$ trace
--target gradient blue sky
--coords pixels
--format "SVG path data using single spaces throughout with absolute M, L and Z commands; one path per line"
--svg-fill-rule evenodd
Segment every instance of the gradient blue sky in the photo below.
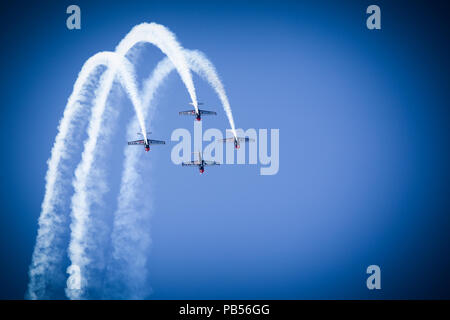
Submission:
M 232 1 L 128 1 L 71 1 L 1 4 L 1 97 L 0 136 L 3 153 L 0 162 L 0 299 L 23 299 L 28 280 L 28 271 L 37 230 L 37 222 L 44 193 L 46 165 L 64 107 L 78 73 L 85 60 L 98 51 L 111 50 L 135 24 L 154 21 L 170 28 L 184 47 L 203 51 L 214 63 L 226 87 L 237 126 L 243 128 L 280 128 L 280 172 L 274 176 L 259 176 L 259 166 L 225 166 L 210 169 L 202 177 L 193 169 L 177 167 L 170 162 L 171 144 L 155 148 L 146 160 L 152 163 L 150 189 L 141 191 L 144 196 L 154 194 L 153 243 L 149 257 L 150 283 L 154 292 L 149 299 L 243 299 L 450 298 L 449 251 L 450 247 L 449 188 L 449 31 L 447 17 L 450 7 L 443 2 L 385 1 L 238 2 Z M 169 139 L 173 129 L 183 127 L 192 130 L 192 120 L 178 117 L 177 110 L 185 108 L 189 98 L 178 76 L 172 75 L 158 96 L 158 120 L 154 125 L 155 138 Z M 126 140 L 123 127 L 131 113 L 126 110 L 120 120 L 121 129 L 107 154 L 111 157 L 110 179 L 112 191 L 117 190 L 123 146 Z M 140 77 L 146 76 L 163 55 L 155 48 L 145 47 L 137 63 Z M 365 26 L 365 10 L 369 4 L 378 4 L 382 11 L 382 31 L 369 31 Z M 82 9 L 82 30 L 70 31 L 65 28 L 66 6 L 77 3 Z M 365 268 L 372 264 L 380 265 L 382 272 L 382 291 L 367 291 Z M 214 109 L 220 112 L 219 102 L 210 88 L 198 77 L 194 77 L 199 97 Z M 204 127 L 228 128 L 225 116 L 219 112 L 219 116 L 205 120 Z M 107 201 L 114 207 L 116 194 L 107 194 Z M 208 197 L 200 198 L 199 192 L 208 192 Z

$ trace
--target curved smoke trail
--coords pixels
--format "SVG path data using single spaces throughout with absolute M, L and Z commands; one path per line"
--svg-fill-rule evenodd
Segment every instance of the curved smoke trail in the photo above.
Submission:
M 86 120 L 87 114 L 83 110 L 83 104 L 90 98 L 86 86 L 98 67 L 102 65 L 108 65 L 109 61 L 106 53 L 99 53 L 88 59 L 83 66 L 74 85 L 72 93 L 69 98 L 58 128 L 58 132 L 53 145 L 46 175 L 46 189 L 39 220 L 39 228 L 29 273 L 30 279 L 27 296 L 32 299 L 48 298 L 48 289 L 53 278 L 61 278 L 58 268 L 62 261 L 65 251 L 60 249 L 62 234 L 66 231 L 65 227 L 66 217 L 61 211 L 64 204 L 64 196 L 67 191 L 67 187 L 63 178 L 64 161 L 72 156 L 71 152 L 75 145 L 76 128 Z
M 74 130 L 84 122 L 87 116 L 86 112 L 82 112 L 82 103 L 88 100 L 88 92 L 84 88 L 89 82 L 91 74 L 101 64 L 97 58 L 92 57 L 85 63 L 76 81 L 62 118 L 48 164 L 49 168 L 46 175 L 46 189 L 39 222 L 39 230 L 30 268 L 30 281 L 27 294 L 30 299 L 47 298 L 49 283 L 55 278 L 61 278 L 59 267 L 62 262 L 64 251 L 60 248 L 65 227 L 66 217 L 60 208 L 65 201 L 63 196 L 67 189 L 67 179 L 63 179 L 64 167 L 63 162 L 71 157 L 70 148 L 74 143 Z M 143 23 L 133 28 L 116 48 L 116 52 L 123 56 L 136 44 L 140 42 L 149 42 L 155 45 L 169 57 L 176 67 L 189 92 L 192 102 L 197 110 L 197 103 L 195 90 L 189 69 L 184 58 L 179 52 L 181 48 L 174 36 L 169 30 L 162 26 L 154 23 Z M 100 87 L 102 92 L 110 92 L 106 88 L 111 88 L 115 75 L 114 71 L 109 68 L 102 77 Z M 73 265 L 67 272 L 78 275 L 77 266 Z M 78 288 L 78 277 L 72 278 L 70 284 Z M 145 127 L 141 126 L 142 133 L 146 139 Z M 74 250 L 80 250 L 75 245 Z M 77 230 L 76 225 L 73 230 Z
M 227 116 L 233 135 L 237 138 L 236 130 L 234 121 L 231 109 L 230 104 L 223 85 L 214 66 L 208 58 L 201 52 L 197 50 L 189 51 L 185 49 L 185 55 L 191 70 L 198 74 L 207 81 L 216 92 L 222 104 L 224 110 Z M 143 105 L 145 106 L 145 102 Z
M 100 85 L 100 90 L 94 106 L 88 133 L 88 138 L 85 143 L 85 150 L 82 155 L 82 159 L 75 172 L 75 179 L 73 183 L 75 193 L 72 199 L 72 210 L 71 239 L 69 249 L 71 264 L 67 270 L 70 275 L 67 281 L 66 295 L 73 300 L 83 298 L 84 290 L 87 284 L 87 279 L 83 276 L 84 268 L 88 261 L 85 253 L 88 243 L 86 229 L 89 222 L 89 214 L 92 198 L 101 196 L 102 190 L 88 190 L 88 179 L 94 158 L 94 153 L 102 123 L 102 118 L 106 105 L 106 101 L 114 80 L 114 70 L 108 70 Z M 138 43 L 145 42 L 153 44 L 166 54 L 177 70 L 189 93 L 195 108 L 197 108 L 197 101 L 191 73 L 186 61 L 182 50 L 173 33 L 163 26 L 153 23 L 144 23 L 134 27 L 117 46 L 116 53 L 124 59 L 125 54 Z M 137 97 L 137 91 L 131 92 L 126 88 L 134 105 L 139 105 L 140 110 L 140 101 Z M 147 139 L 147 132 L 142 118 L 140 118 L 141 131 L 145 140 Z
M 134 27 L 124 39 L 119 44 L 116 50 L 119 54 L 123 54 L 127 52 L 139 42 L 148 42 L 157 46 L 171 61 L 177 70 L 188 91 L 195 109 L 198 111 L 198 106 L 195 88 L 193 83 L 192 76 L 183 52 L 183 49 L 176 39 L 175 35 L 164 26 L 153 23 L 143 23 Z
M 82 288 L 85 284 L 85 280 L 81 276 L 81 272 L 88 261 L 85 255 L 86 245 L 86 229 L 89 222 L 89 206 L 92 201 L 92 197 L 86 189 L 86 184 L 94 159 L 94 149 L 96 148 L 98 133 L 100 132 L 102 121 L 102 116 L 106 105 L 106 101 L 110 91 L 109 83 L 104 79 L 110 77 L 110 71 L 114 78 L 118 75 L 121 83 L 126 90 L 132 102 L 141 127 L 142 132 L 146 132 L 145 124 L 141 109 L 142 109 L 134 74 L 134 69 L 129 61 L 124 57 L 113 52 L 104 52 L 99 55 L 104 55 L 107 60 L 107 65 L 108 69 L 101 79 L 99 88 L 92 111 L 91 120 L 89 124 L 88 133 L 89 138 L 85 142 L 80 164 L 78 166 L 75 172 L 75 178 L 73 182 L 75 193 L 72 199 L 72 210 L 71 239 L 69 247 L 69 257 L 72 263 L 68 269 L 70 276 L 68 280 L 68 287 L 66 293 L 70 298 L 80 298 L 82 294 Z
M 147 258 L 151 240 L 149 232 L 150 228 L 150 209 L 151 203 L 142 200 L 136 190 L 141 190 L 143 183 L 142 175 L 139 169 L 140 154 L 134 149 L 125 147 L 124 153 L 125 158 L 117 210 L 115 216 L 112 238 L 113 249 L 111 266 L 108 270 L 108 278 L 106 292 L 107 298 L 134 299 L 143 299 L 149 294 L 151 290 L 147 284 Z M 234 122 L 229 102 L 225 90 L 213 65 L 204 54 L 198 51 L 184 50 L 184 54 L 191 70 L 198 74 L 207 81 L 216 92 L 227 115 L 230 125 L 235 136 Z M 174 69 L 173 64 L 166 58 L 159 62 L 149 78 L 144 82 L 142 98 L 143 113 L 147 115 L 148 111 L 147 121 L 153 117 L 156 108 L 151 108 L 153 99 L 157 91 Z M 136 117 L 130 121 L 127 127 L 127 134 L 131 136 L 135 131 L 138 123 Z

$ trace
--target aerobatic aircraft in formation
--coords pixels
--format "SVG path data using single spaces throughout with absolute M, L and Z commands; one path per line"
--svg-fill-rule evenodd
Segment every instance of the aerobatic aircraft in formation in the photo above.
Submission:
M 217 113 L 213 111 L 202 110 L 197 108 L 196 110 L 195 108 L 192 110 L 183 111 L 179 112 L 179 115 L 190 115 L 195 116 L 195 117 L 197 121 L 201 121 L 201 116 L 204 115 L 217 115 Z M 197 105 L 201 105 L 204 103 L 198 102 Z M 190 104 L 194 106 L 194 102 L 193 104 L 192 102 L 188 104 Z
M 204 166 L 215 166 L 221 164 L 215 161 L 204 160 L 201 152 L 194 152 L 198 154 L 198 160 L 191 161 L 182 163 L 182 166 L 197 166 L 201 174 L 205 171 Z M 143 145 L 146 152 L 150 151 L 150 145 L 157 144 L 165 144 L 165 141 L 160 140 L 146 139 L 142 136 L 142 133 L 136 133 L 143 138 L 141 139 L 128 142 L 128 145 Z M 201 121 L 201 115 L 217 115 L 217 113 L 213 111 L 202 110 L 197 108 L 197 110 L 192 110 L 182 111 L 178 113 L 181 115 L 193 115 L 197 121 Z M 252 142 L 255 140 L 248 137 L 229 137 L 231 138 L 221 139 L 217 141 L 225 143 L 229 142 L 233 142 L 236 149 L 240 149 L 240 142 Z M 147 136 L 151 134 L 151 132 L 147 132 Z M 200 101 L 197 105 L 201 105 Z M 194 102 L 189 104 L 194 105 Z
M 201 152 L 196 152 L 198 155 L 198 160 L 191 161 L 187 162 L 182 162 L 182 166 L 197 166 L 199 169 L 200 174 L 202 174 L 203 173 L 205 169 L 203 168 L 206 166 L 214 166 L 219 165 L 221 164 L 215 161 L 204 160 Z
M 229 142 L 233 142 L 234 144 L 235 149 L 239 149 L 240 147 L 240 142 L 251 142 L 255 141 L 255 140 L 248 137 L 231 137 L 229 138 L 217 140 L 220 142 L 225 142 L 223 143 Z
M 143 139 L 133 141 L 129 141 L 128 144 L 129 145 L 144 145 L 144 147 L 146 152 L 150 151 L 150 145 L 153 144 L 165 144 L 165 141 L 159 140 L 148 139 L 143 138 Z M 150 135 L 151 133 L 152 132 L 147 132 L 147 135 Z M 142 133 L 136 133 L 141 136 L 142 136 Z

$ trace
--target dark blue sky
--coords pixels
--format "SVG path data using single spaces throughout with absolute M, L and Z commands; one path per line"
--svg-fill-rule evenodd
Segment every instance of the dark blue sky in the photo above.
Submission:
M 155 199 L 151 233 L 153 242 L 149 255 L 151 299 L 252 298 L 288 299 L 311 298 L 450 298 L 449 251 L 450 247 L 449 188 L 449 28 L 447 18 L 450 7 L 443 2 L 385 1 L 238 2 L 230 1 L 131 1 L 93 1 L 40 1 L 33 4 L 18 1 L 8 7 L 1 3 L 1 97 L 0 136 L 3 153 L 0 162 L 0 299 L 23 299 L 28 280 L 28 271 L 37 230 L 37 222 L 44 193 L 46 165 L 64 107 L 78 73 L 85 60 L 98 51 L 111 50 L 134 25 L 143 22 L 157 22 L 171 29 L 185 48 L 202 50 L 214 63 L 226 87 L 237 126 L 243 128 L 280 128 L 280 172 L 274 176 L 259 176 L 259 166 L 226 166 L 211 169 L 202 177 L 192 170 L 175 166 L 170 161 L 171 144 L 153 150 L 147 161 L 152 162 L 150 191 Z M 177 111 L 190 100 L 178 76 L 172 75 L 159 94 L 155 138 L 169 139 L 173 128 L 192 128 L 190 120 L 178 118 Z M 114 208 L 123 146 L 126 138 L 122 133 L 106 152 L 111 156 L 110 178 L 111 190 L 106 199 Z M 146 76 L 163 56 L 157 49 L 146 47 L 136 66 L 140 77 Z M 76 3 L 82 8 L 82 31 L 69 31 L 65 26 L 66 6 Z M 368 31 L 365 25 L 365 10 L 369 4 L 379 4 L 382 14 L 382 30 Z M 382 291 L 367 291 L 365 268 L 372 264 L 380 265 L 382 272 Z M 193 77 L 201 100 L 220 110 L 218 100 L 201 78 Z M 225 116 L 220 112 L 218 118 L 204 121 L 204 127 L 228 128 Z M 120 127 L 125 125 L 131 112 L 122 112 Z M 199 191 L 209 192 L 207 198 L 199 199 Z

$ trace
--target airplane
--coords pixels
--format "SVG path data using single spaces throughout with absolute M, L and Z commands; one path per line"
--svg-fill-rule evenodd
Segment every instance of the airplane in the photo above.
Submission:
M 143 145 L 145 146 L 145 150 L 146 152 L 150 151 L 150 144 L 165 144 L 165 141 L 156 140 L 148 139 L 147 137 L 147 141 L 144 141 L 144 139 L 139 140 L 131 141 L 128 142 L 128 145 Z M 138 133 L 140 132 L 136 133 L 141 136 L 142 136 L 142 133 Z M 147 132 L 147 135 L 150 135 L 151 133 L 152 132 Z
M 221 139 L 217 141 L 224 142 L 234 142 L 235 149 L 239 149 L 240 147 L 240 142 L 254 142 L 255 140 L 251 138 L 247 137 L 229 137 L 231 138 Z
M 198 109 L 198 113 L 194 108 L 194 110 L 190 110 L 184 111 L 179 112 L 179 115 L 193 115 L 195 116 L 197 121 L 201 121 L 201 115 L 217 115 L 217 113 L 213 111 L 210 111 Z M 199 102 L 198 101 L 198 105 L 203 105 L 203 103 Z M 194 105 L 195 104 L 191 102 L 190 105 Z
M 202 157 L 202 153 L 201 152 L 197 152 L 199 158 L 200 159 L 196 161 L 182 162 L 182 166 L 198 166 L 200 174 L 201 174 L 204 172 L 204 168 L 205 166 L 209 166 L 220 165 L 220 163 L 213 161 L 204 160 Z

